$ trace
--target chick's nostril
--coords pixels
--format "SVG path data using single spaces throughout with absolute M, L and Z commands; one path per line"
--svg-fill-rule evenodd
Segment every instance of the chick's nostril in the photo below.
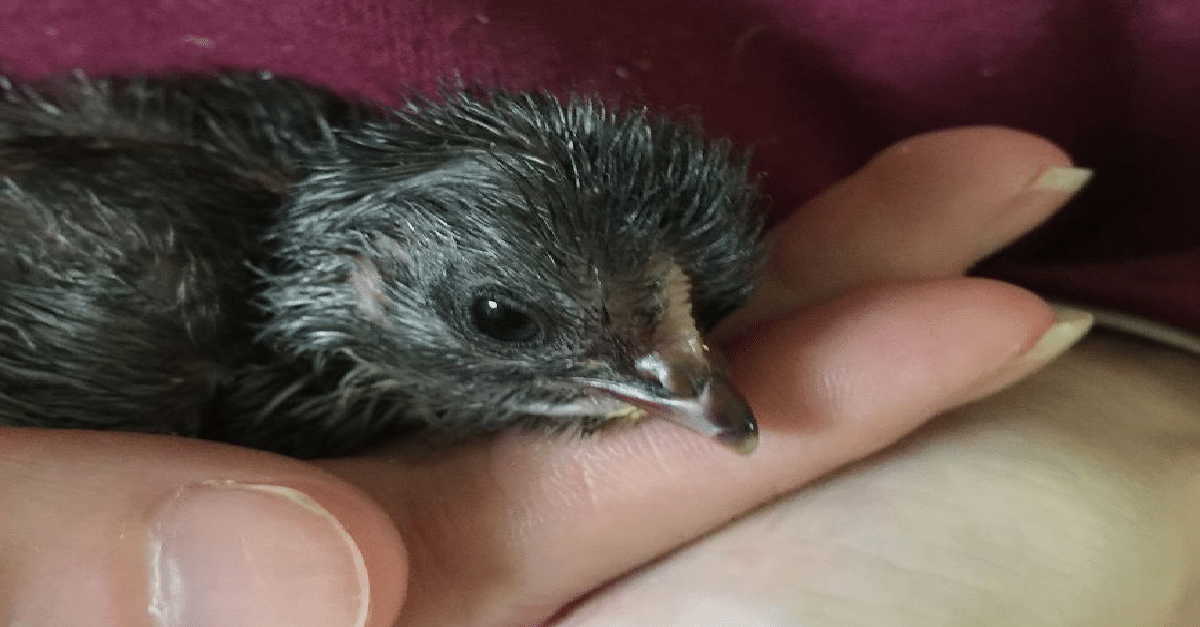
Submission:
M 653 386 L 659 388 L 671 396 L 683 398 L 696 398 L 702 394 L 711 380 L 711 371 L 706 362 L 691 359 L 671 362 L 657 352 L 643 357 L 635 363 L 635 369 L 642 379 Z

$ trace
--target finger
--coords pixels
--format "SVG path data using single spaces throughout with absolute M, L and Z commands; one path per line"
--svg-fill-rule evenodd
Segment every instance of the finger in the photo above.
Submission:
M 1033 295 L 1005 284 L 974 278 L 891 286 L 860 293 L 766 327 L 730 352 L 734 373 L 760 420 L 763 444 L 752 456 L 741 457 L 706 440 L 657 420 L 579 440 L 531 435 L 508 435 L 493 447 L 479 446 L 421 459 L 396 458 L 333 460 L 327 466 L 362 487 L 389 507 L 409 545 L 413 577 L 401 625 L 533 625 L 591 588 L 721 524 L 736 515 L 846 463 L 884 447 L 1010 363 L 1035 344 L 1054 318 L 1048 307 Z
M 702 624 L 908 627 L 1089 625 L 1157 627 L 1200 624 L 1189 594 L 1195 580 L 1195 507 L 1186 495 L 1196 493 L 1195 468 L 1200 456 L 1200 395 L 1191 383 L 1200 373 L 1200 362 L 1148 344 L 1132 344 L 1101 337 L 1074 351 L 1008 394 L 960 409 L 884 455 L 770 505 L 587 599 L 562 620 L 562 627 L 645 625 L 680 627 Z M 1190 375 L 1163 379 L 1162 372 L 1177 369 Z M 1095 402 L 1096 390 L 1105 390 L 1103 403 Z M 1164 437 L 1179 445 L 1163 448 Z
M 0 624 L 46 627 L 124 627 L 153 624 L 157 627 L 337 627 L 380 627 L 392 624 L 402 598 L 404 557 L 392 523 L 360 492 L 315 467 L 273 455 L 209 443 L 168 437 L 71 431 L 0 429 L 0 602 Z
M 1025 133 L 997 127 L 975 127 L 922 134 L 896 144 L 881 152 L 859 171 L 796 212 L 775 230 L 777 248 L 772 265 L 779 274 L 799 278 L 802 285 L 825 284 L 839 290 L 854 284 L 882 279 L 951 276 L 964 272 L 972 264 L 1043 222 L 1087 180 L 1083 175 L 1071 177 L 1061 170 L 1071 164 L 1068 156 L 1044 139 Z
M 760 288 L 751 303 L 725 323 L 720 335 L 726 338 L 759 322 L 854 287 L 883 280 L 955 276 L 1047 219 L 1087 181 L 1088 171 L 1068 167 L 1071 161 L 1061 150 L 1037 136 L 997 127 L 974 127 L 926 134 L 898 143 L 876 156 L 861 170 L 796 211 L 772 231 L 773 253 L 760 281 Z

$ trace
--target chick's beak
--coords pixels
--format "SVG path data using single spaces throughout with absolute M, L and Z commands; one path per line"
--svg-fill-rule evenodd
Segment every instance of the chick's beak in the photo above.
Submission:
M 665 419 L 696 432 L 713 438 L 742 454 L 750 454 L 758 445 L 757 422 L 748 404 L 734 389 L 719 355 L 700 342 L 690 338 L 656 349 L 635 361 L 636 376 L 629 380 L 587 380 L 584 385 L 645 411 L 649 415 Z

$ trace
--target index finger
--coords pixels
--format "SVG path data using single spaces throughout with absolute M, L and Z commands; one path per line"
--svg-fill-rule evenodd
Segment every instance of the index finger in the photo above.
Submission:
M 763 441 L 754 455 L 740 456 L 710 440 L 661 421 L 648 421 L 629 429 L 614 428 L 586 439 L 511 433 L 497 442 L 424 457 L 386 456 L 326 461 L 321 465 L 371 493 L 392 516 L 406 542 L 411 571 L 400 626 L 419 627 L 447 625 L 500 626 L 540 624 L 566 604 L 599 585 L 721 525 L 741 513 L 891 443 L 956 400 L 975 383 L 1034 344 L 1053 316 L 1040 300 L 1015 287 L 979 279 L 961 279 L 859 293 L 780 322 L 755 337 L 753 345 L 730 353 L 735 378 L 759 417 Z M 930 334 L 929 317 L 938 319 L 938 333 Z

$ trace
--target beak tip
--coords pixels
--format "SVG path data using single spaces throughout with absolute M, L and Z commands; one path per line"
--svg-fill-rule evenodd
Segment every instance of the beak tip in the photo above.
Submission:
M 736 429 L 725 430 L 713 435 L 714 439 L 741 455 L 748 455 L 754 452 L 759 444 L 759 436 L 756 422 L 752 419 Z

